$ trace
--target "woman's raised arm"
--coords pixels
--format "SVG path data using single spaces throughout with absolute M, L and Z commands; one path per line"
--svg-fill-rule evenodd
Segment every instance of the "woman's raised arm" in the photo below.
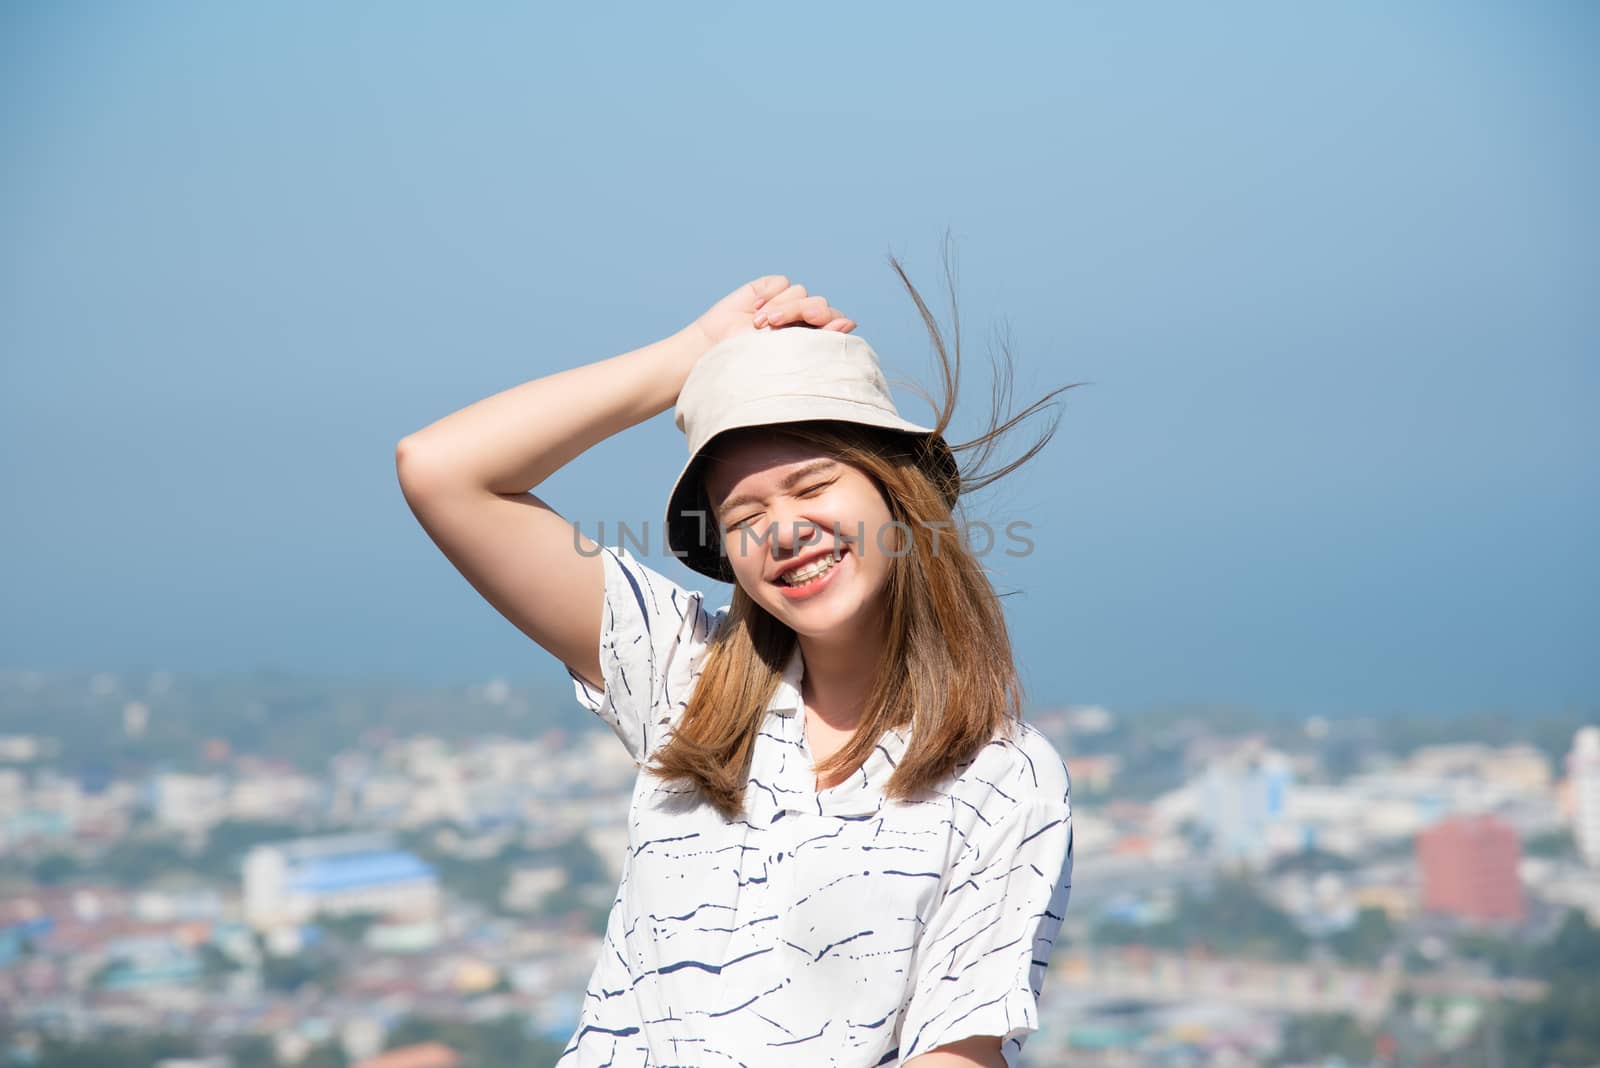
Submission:
M 480 400 L 404 437 L 396 446 L 396 468 L 403 495 L 424 530 L 468 582 L 508 620 L 587 681 L 602 687 L 598 655 L 604 587 L 603 565 L 592 540 L 575 537 L 571 524 L 531 490 L 588 448 L 673 406 L 690 370 L 702 354 L 727 337 L 756 328 L 758 312 L 774 327 L 791 323 L 848 331 L 856 324 L 782 276 L 768 275 L 743 285 L 679 332 L 639 349 L 548 375 Z

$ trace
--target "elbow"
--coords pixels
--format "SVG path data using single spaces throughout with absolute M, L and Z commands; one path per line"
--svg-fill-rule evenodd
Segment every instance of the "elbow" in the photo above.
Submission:
M 417 434 L 411 434 L 401 439 L 395 446 L 395 463 L 396 475 L 403 494 L 409 499 L 413 499 L 437 482 L 437 475 L 431 473 L 438 465 L 430 459 L 429 450 L 417 440 Z
M 395 460 L 397 469 L 402 469 L 417 456 L 418 450 L 416 433 L 402 437 L 395 447 Z

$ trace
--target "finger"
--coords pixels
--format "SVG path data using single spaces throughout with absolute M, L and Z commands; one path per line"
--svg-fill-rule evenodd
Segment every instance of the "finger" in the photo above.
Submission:
M 845 318 L 842 312 L 838 309 L 831 306 L 824 306 L 818 318 L 811 320 L 818 325 L 825 325 L 830 322 Z
M 757 309 L 789 288 L 790 283 L 784 275 L 765 275 L 747 284 L 754 295 L 755 301 L 753 307 Z
M 803 321 L 813 325 L 821 326 L 834 319 L 841 317 L 841 312 L 837 309 L 830 307 L 826 299 L 819 295 L 800 301 L 796 309 L 797 317 Z
M 797 284 L 793 284 L 771 297 L 766 303 L 767 307 L 786 305 L 805 298 L 807 294 L 804 286 Z
M 829 309 L 826 298 L 819 296 L 809 297 L 799 300 L 789 300 L 786 293 L 783 299 L 772 301 L 757 318 L 758 327 L 763 321 L 772 325 L 780 325 L 797 321 L 820 325 L 840 316 L 838 311 Z
M 834 319 L 821 328 L 825 330 L 831 330 L 842 333 L 848 333 L 855 329 L 857 324 L 854 321 L 844 317 Z
M 781 293 L 770 299 L 754 317 L 753 325 L 758 328 L 767 325 L 775 326 L 793 320 L 798 305 L 809 299 L 822 299 L 820 298 L 806 298 L 804 286 L 791 285 Z

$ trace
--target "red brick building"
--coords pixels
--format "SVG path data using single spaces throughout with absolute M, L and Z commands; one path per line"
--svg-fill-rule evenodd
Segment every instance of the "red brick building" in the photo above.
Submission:
M 1443 820 L 1418 835 L 1416 845 L 1422 885 L 1421 909 L 1476 921 L 1520 922 L 1525 917 L 1525 902 L 1518 868 L 1521 856 L 1519 837 L 1515 829 L 1493 815 L 1454 816 Z
M 459 1068 L 463 1058 L 460 1054 L 449 1047 L 437 1042 L 427 1042 L 393 1049 L 357 1063 L 355 1068 Z

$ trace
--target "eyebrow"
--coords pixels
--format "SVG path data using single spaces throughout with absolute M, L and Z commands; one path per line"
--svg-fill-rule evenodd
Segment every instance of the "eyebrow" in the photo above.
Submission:
M 781 489 L 786 491 L 791 489 L 800 482 L 813 475 L 838 466 L 836 460 L 822 459 L 807 464 L 793 471 L 781 479 L 779 485 Z M 753 495 L 741 494 L 730 498 L 722 503 L 720 511 L 724 513 L 743 505 L 761 503 L 761 499 Z

